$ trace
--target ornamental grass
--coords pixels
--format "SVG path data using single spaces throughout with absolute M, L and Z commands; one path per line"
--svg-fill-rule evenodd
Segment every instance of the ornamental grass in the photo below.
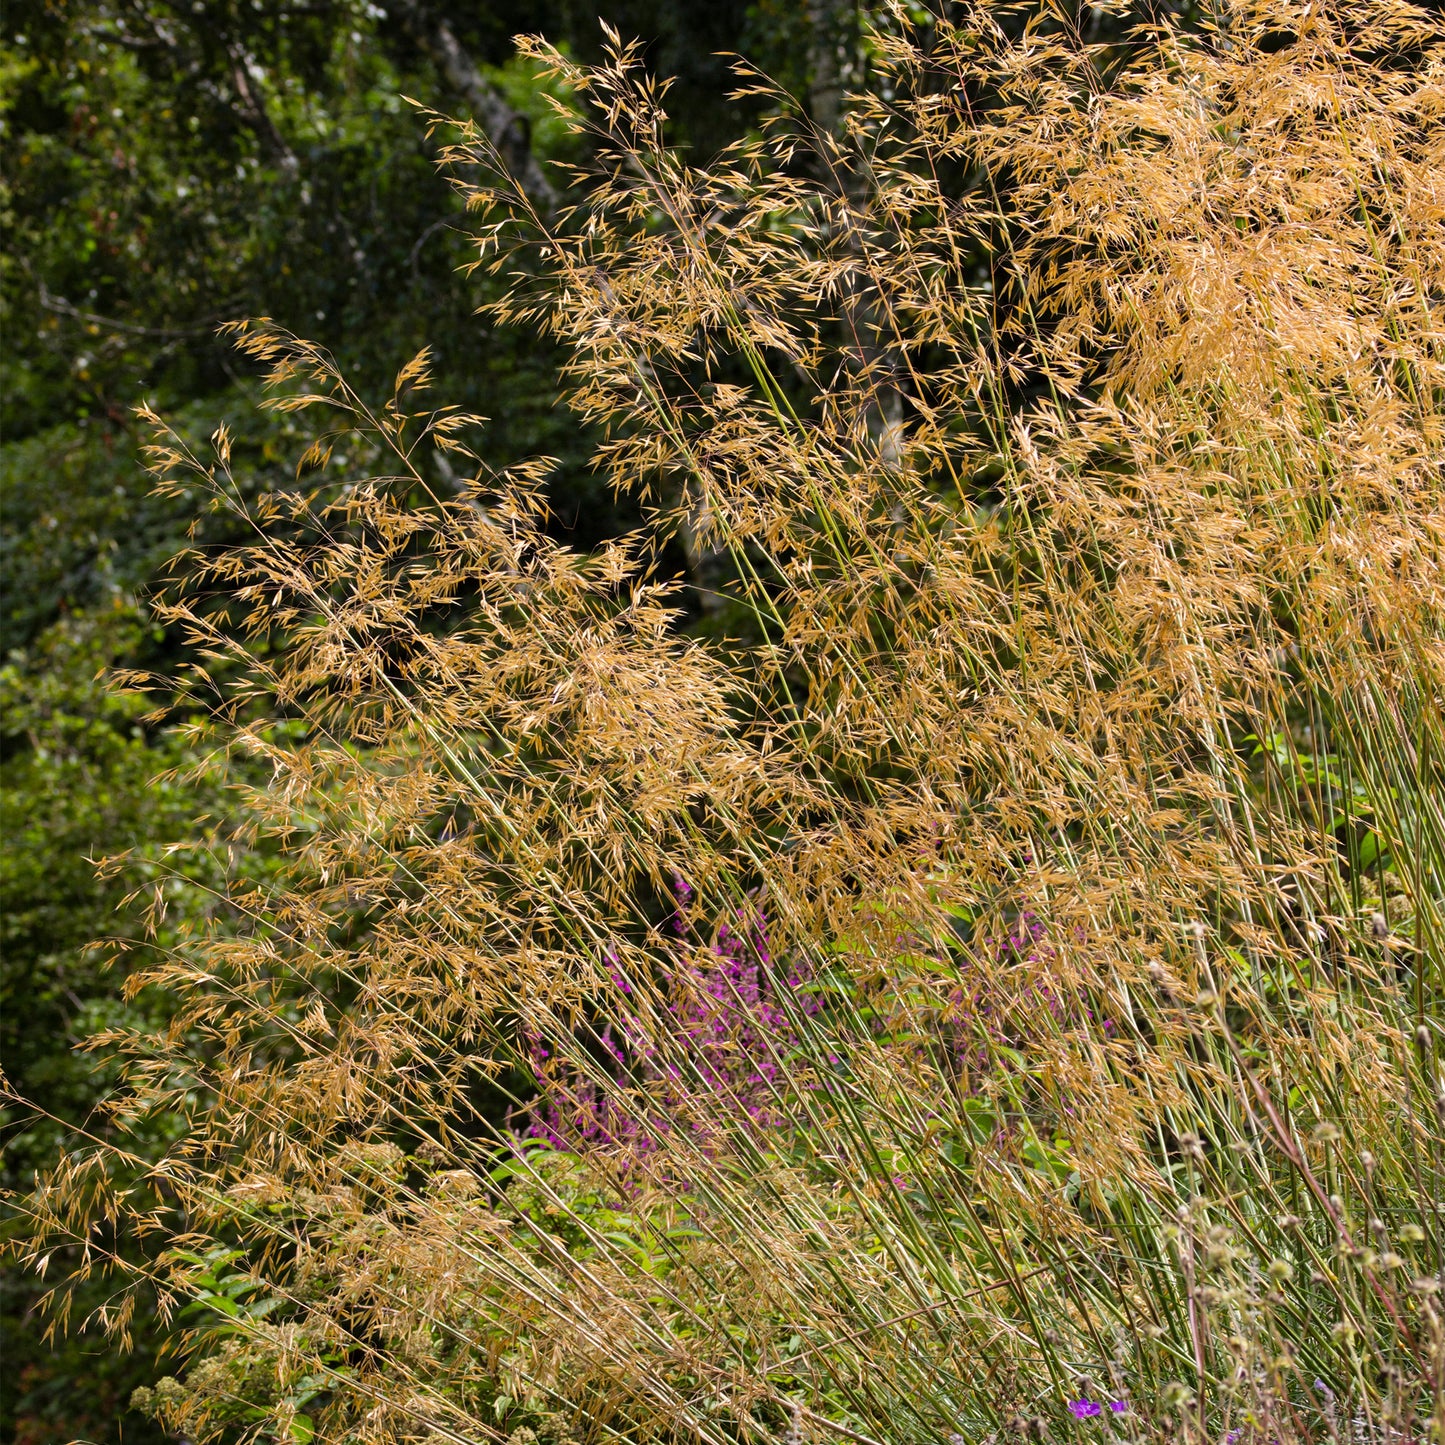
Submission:
M 879 21 L 868 83 L 830 134 L 778 102 L 765 129 L 704 166 L 667 147 L 664 94 L 625 46 L 588 68 L 535 41 L 594 157 L 561 215 L 533 214 L 476 131 L 452 131 L 448 161 L 476 206 L 478 262 L 513 278 L 490 320 L 558 337 L 597 468 L 644 509 L 639 530 L 582 555 L 548 529 L 545 462 L 488 468 L 482 423 L 435 402 L 424 356 L 380 405 L 355 394 L 322 349 L 258 321 L 234 340 L 269 372 L 277 406 L 318 418 L 293 489 L 259 497 L 231 469 L 228 435 L 196 455 L 155 420 L 157 484 L 236 514 L 250 540 L 181 558 L 163 612 L 201 661 L 167 684 L 205 771 L 230 780 L 237 859 L 265 839 L 278 870 L 233 874 L 226 927 L 200 928 L 135 980 L 178 1001 L 166 1034 L 95 1042 L 131 1058 L 112 1120 L 26 1200 L 32 1260 L 119 1272 L 105 1326 L 125 1335 L 125 1290 L 153 1289 L 180 1318 L 185 1358 L 139 1402 L 191 1440 L 374 1442 L 1169 1442 L 1288 1445 L 1445 1440 L 1443 964 L 1445 942 L 1445 31 L 1436 15 L 1388 0 L 1226 0 L 1192 27 L 1164 17 L 1092 40 L 1070 6 Z M 155 1163 L 126 1155 L 127 1126 L 163 1118 L 173 1141 Z M 144 1238 L 148 1264 L 106 1242 Z

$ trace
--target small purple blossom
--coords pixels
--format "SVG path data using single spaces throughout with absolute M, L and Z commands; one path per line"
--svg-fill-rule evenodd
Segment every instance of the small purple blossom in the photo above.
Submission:
M 681 938 L 691 933 L 690 907 L 695 895 L 694 890 L 680 873 L 674 872 L 673 879 L 673 892 L 676 899 L 673 920 L 673 931 Z
M 1078 1419 L 1092 1418 L 1101 1415 L 1104 1409 L 1104 1404 L 1085 1398 L 1067 1402 L 1070 1412 Z M 1129 1407 L 1126 1400 L 1113 1400 L 1108 1403 L 1108 1409 L 1115 1414 L 1127 1413 Z
M 610 981 L 626 995 L 630 995 L 633 990 L 622 972 L 617 953 L 614 948 L 608 947 L 604 952 L 604 959 L 607 966 L 607 973 Z

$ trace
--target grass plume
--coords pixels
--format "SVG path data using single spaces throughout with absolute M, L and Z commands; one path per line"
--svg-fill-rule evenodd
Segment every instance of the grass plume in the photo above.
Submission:
M 1196 32 L 1162 21 L 1108 46 L 1085 43 L 1066 9 L 879 26 L 873 85 L 835 136 L 780 122 L 702 169 L 667 150 L 662 96 L 624 48 L 591 69 L 531 45 L 580 103 L 597 161 L 570 214 L 533 217 L 515 189 L 476 189 L 482 265 L 528 261 L 496 319 L 552 332 L 568 347 L 574 407 L 602 438 L 596 463 L 648 509 L 640 533 L 582 557 L 547 535 L 541 463 L 494 475 L 471 450 L 472 420 L 429 405 L 424 357 L 371 407 L 317 347 L 258 323 L 235 332 L 289 407 L 326 409 L 351 471 L 318 440 L 290 492 L 247 503 L 221 434 L 209 458 L 160 437 L 156 476 L 249 516 L 249 545 L 182 559 L 169 611 L 210 662 L 186 693 L 213 768 L 235 768 L 238 827 L 282 841 L 285 868 L 230 900 L 254 924 L 239 937 L 197 936 L 146 977 L 183 1001 L 167 1037 L 137 1040 L 125 1110 L 170 1112 L 183 1127 L 141 1194 L 120 1197 L 106 1148 L 66 1160 L 31 1198 L 34 1258 L 129 1210 L 170 1239 L 155 1286 L 210 1310 L 190 1370 L 150 1403 L 193 1437 L 367 1441 L 676 1440 L 1413 1442 L 1445 1438 L 1440 999 L 1445 866 L 1442 546 L 1445 34 L 1406 4 L 1229 0 Z M 691 637 L 660 559 L 676 538 L 718 595 Z M 452 161 L 492 164 L 479 136 L 462 136 Z

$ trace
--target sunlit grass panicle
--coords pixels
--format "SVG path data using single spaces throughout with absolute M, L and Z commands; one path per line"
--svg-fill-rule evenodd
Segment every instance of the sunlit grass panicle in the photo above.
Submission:
M 187 696 L 237 784 L 237 826 L 283 841 L 284 875 L 233 893 L 252 925 L 237 939 L 195 937 L 151 977 L 183 1001 L 170 1035 L 140 1044 L 126 1108 L 172 1109 L 185 1127 L 153 1177 L 177 1233 L 159 1287 L 201 1299 L 221 1330 L 150 1403 L 196 1436 L 349 1440 L 672 1440 L 1420 1442 L 1445 1434 L 1441 1277 L 1442 692 L 1442 41 L 1437 20 L 1401 4 L 1234 3 L 1194 31 L 1171 22 L 1090 44 L 1063 8 L 879 25 L 873 86 L 833 137 L 779 123 L 704 169 L 666 150 L 659 94 L 624 51 L 591 69 L 532 43 L 578 101 L 597 158 L 571 214 L 552 224 L 503 187 L 476 192 L 486 265 L 532 251 L 497 319 L 551 330 L 569 347 L 574 406 L 599 435 L 598 466 L 646 507 L 641 532 L 583 558 L 547 534 L 543 465 L 489 474 L 465 418 L 425 407 L 422 362 L 373 410 L 315 348 L 261 325 L 237 340 L 273 369 L 279 404 L 334 414 L 291 492 L 248 505 L 226 462 L 161 444 L 158 473 L 254 520 L 251 544 L 187 562 L 169 613 L 211 663 Z M 65 1164 L 33 1201 L 37 1258 L 105 1210 L 104 1157 Z M 681 554 L 705 603 L 691 636 L 665 559 Z M 491 162 L 473 135 L 450 158 Z

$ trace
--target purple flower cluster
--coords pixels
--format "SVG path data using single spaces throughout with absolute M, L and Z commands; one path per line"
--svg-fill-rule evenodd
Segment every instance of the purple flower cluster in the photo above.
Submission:
M 1001 962 L 1019 961 L 1034 962 L 1038 958 L 1042 941 L 1047 931 L 1045 923 L 1031 909 L 1024 909 L 1020 913 L 1013 928 L 1009 929 L 997 944 L 996 952 Z
M 1078 1420 L 1102 1415 L 1106 1404 L 1085 1398 L 1067 1402 L 1070 1411 Z M 1128 1409 L 1127 1401 L 1115 1400 L 1107 1403 L 1107 1407 L 1112 1413 L 1119 1414 L 1126 1413 Z
M 816 1014 L 820 1006 L 798 968 L 782 970 L 775 963 L 766 913 L 755 901 L 735 910 L 718 927 L 710 949 L 699 947 L 694 917 L 695 891 L 682 877 L 675 877 L 672 930 L 678 940 L 660 962 L 665 975 L 668 1044 L 665 1050 L 629 1007 L 635 992 L 611 950 L 606 956 L 608 977 L 621 996 L 613 1010 L 622 1022 L 601 1027 L 594 1035 L 592 1052 L 623 1088 L 607 1088 L 554 1058 L 538 1039 L 530 1040 L 532 1062 L 546 1100 L 532 1109 L 527 1133 L 563 1150 L 598 1147 L 636 1162 L 656 1149 L 658 1136 L 676 1127 L 690 1127 L 696 1137 L 710 1131 L 685 1104 L 700 1097 L 724 1100 L 731 1128 L 745 1123 L 764 1131 L 782 1123 L 780 1060 L 800 1044 L 792 1019 Z M 705 1149 L 716 1141 L 702 1137 Z
M 603 963 L 615 994 L 603 1011 L 613 1022 L 598 1024 L 587 1039 L 594 1064 L 584 1069 L 571 1049 L 565 1061 L 536 1038 L 530 1039 L 531 1059 L 543 1098 L 529 1110 L 525 1131 L 560 1150 L 601 1149 L 625 1168 L 654 1153 L 664 1137 L 681 1128 L 706 1151 L 720 1146 L 723 1136 L 738 1129 L 772 1131 L 787 1121 L 786 1095 L 798 1084 L 785 1076 L 785 1060 L 803 1051 L 800 1032 L 821 1007 L 806 970 L 776 958 L 766 910 L 754 895 L 716 921 L 709 944 L 694 887 L 675 874 L 669 943 L 652 960 L 649 983 L 661 985 L 665 1001 L 659 1017 L 654 990 L 625 972 L 615 950 L 606 950 Z M 962 1073 L 989 1067 L 994 1047 L 1011 1041 L 1006 1007 L 983 972 L 954 989 L 950 1002 L 951 1049 Z M 1053 954 L 1044 920 L 1025 908 L 1001 937 L 984 938 L 981 943 L 994 964 L 1045 964 Z M 1026 985 L 1058 1019 L 1073 1013 L 1045 979 L 1028 979 Z M 924 952 L 925 940 L 898 938 L 900 948 Z M 876 1032 L 889 1027 L 882 1010 L 870 1022 Z M 899 1174 L 894 1187 L 907 1191 L 911 1184 Z
M 739 910 L 732 920 L 721 923 L 709 957 L 703 962 L 684 963 L 670 1010 L 699 1082 L 709 1091 L 728 1097 L 748 1119 L 765 1128 L 778 1124 L 779 1058 L 795 1048 L 799 1041 L 780 991 L 791 994 L 793 1009 L 805 1015 L 816 1014 L 819 1004 L 811 994 L 798 992 L 805 981 L 795 969 L 780 979 L 773 961 L 766 917 L 761 909 Z

